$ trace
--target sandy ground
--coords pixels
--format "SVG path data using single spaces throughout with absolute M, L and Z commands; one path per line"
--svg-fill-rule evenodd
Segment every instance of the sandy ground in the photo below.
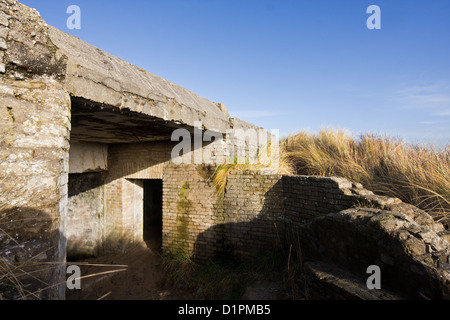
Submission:
M 81 272 L 83 277 L 105 272 L 105 274 L 83 278 L 81 281 L 81 290 L 67 290 L 67 300 L 148 300 L 177 299 L 171 293 L 162 289 L 162 283 L 161 258 L 159 250 L 150 246 L 145 243 L 143 243 L 128 250 L 126 253 L 109 255 L 82 261 L 91 264 L 103 264 L 111 266 L 81 266 Z M 125 271 L 110 273 L 106 272 L 117 270 L 125 270 Z
M 170 290 L 164 289 L 162 262 L 160 242 L 153 240 L 131 247 L 127 252 L 102 256 L 72 263 L 81 267 L 81 290 L 66 290 L 66 300 L 184 300 L 190 294 L 182 289 Z M 267 281 L 257 281 L 247 287 L 243 300 L 273 300 L 280 299 L 278 283 Z

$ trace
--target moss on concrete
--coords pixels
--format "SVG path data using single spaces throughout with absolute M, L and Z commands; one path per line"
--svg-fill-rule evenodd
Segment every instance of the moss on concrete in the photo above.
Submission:
M 189 235 L 188 230 L 189 220 L 189 216 L 192 204 L 188 198 L 190 190 L 189 180 L 186 180 L 180 189 L 179 195 L 179 199 L 177 205 L 177 233 L 176 250 L 181 252 L 185 252 L 188 248 L 188 239 Z

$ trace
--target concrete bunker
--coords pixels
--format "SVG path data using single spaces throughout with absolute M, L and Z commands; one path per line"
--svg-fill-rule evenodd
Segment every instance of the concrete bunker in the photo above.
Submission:
M 437 279 L 425 296 L 449 298 L 450 276 L 448 268 L 450 246 L 442 225 L 436 224 L 424 212 L 383 199 L 381 207 L 393 206 L 390 214 L 353 210 L 344 214 L 340 212 L 353 204 L 353 195 L 359 195 L 356 200 L 367 203 L 369 193 L 341 179 L 326 179 L 311 177 L 274 177 L 237 172 L 230 176 L 227 194 L 221 204 L 209 179 L 210 171 L 202 165 L 187 164 L 175 165 L 170 156 L 174 145 L 170 138 L 173 130 L 183 128 L 192 132 L 196 122 L 202 121 L 202 130 L 211 130 L 223 134 L 232 129 L 256 127 L 244 121 L 230 118 L 224 106 L 201 97 L 179 86 L 132 65 L 46 24 L 36 11 L 12 0 L 0 0 L 0 121 L 0 204 L 7 204 L 0 212 L 0 217 L 12 220 L 2 230 L 15 236 L 14 241 L 4 234 L 0 234 L 0 257 L 4 263 L 33 261 L 54 266 L 41 275 L 23 281 L 23 286 L 35 292 L 38 298 L 61 299 L 65 298 L 66 257 L 87 256 L 122 251 L 127 245 L 144 241 L 151 221 L 161 221 L 149 213 L 162 205 L 162 246 L 164 250 L 183 249 L 186 253 L 208 259 L 218 252 L 232 248 L 234 254 L 251 254 L 243 244 L 257 244 L 264 247 L 285 242 L 283 238 L 277 243 L 279 233 L 267 232 L 277 222 L 277 227 L 298 226 L 311 221 L 316 227 L 308 235 L 308 241 L 318 243 L 310 250 L 313 254 L 322 252 L 345 252 L 327 243 L 327 228 L 336 227 L 336 221 L 352 221 L 368 215 L 384 218 L 380 223 L 388 223 L 385 233 L 389 234 L 392 221 L 408 228 L 399 229 L 394 225 L 398 242 L 416 251 L 412 257 L 427 267 L 415 275 L 425 281 L 430 278 Z M 352 264 L 351 254 L 340 254 L 334 260 L 347 266 Z M 409 262 L 401 266 L 390 266 L 396 275 L 412 268 Z M 334 243 L 345 244 L 345 234 L 337 234 Z M 15 292 L 7 298 L 21 298 Z M 379 236 L 379 228 L 373 228 L 375 236 Z M 409 257 L 408 250 L 400 253 Z

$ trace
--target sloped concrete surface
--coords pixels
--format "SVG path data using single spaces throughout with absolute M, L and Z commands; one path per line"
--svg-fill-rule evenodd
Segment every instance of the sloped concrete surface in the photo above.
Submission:
M 125 108 L 152 116 L 156 116 L 165 120 L 176 121 L 193 126 L 195 121 L 202 121 L 204 126 L 209 129 L 215 129 L 223 133 L 229 126 L 228 113 L 224 107 L 198 95 L 180 86 L 135 66 L 121 59 L 111 55 L 81 40 L 53 27 L 49 26 L 49 34 L 52 41 L 68 58 L 67 70 L 65 84 L 67 90 L 76 96 L 113 106 Z

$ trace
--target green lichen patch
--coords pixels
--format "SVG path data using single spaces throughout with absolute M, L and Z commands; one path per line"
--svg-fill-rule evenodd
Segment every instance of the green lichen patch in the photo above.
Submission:
M 187 239 L 188 241 L 188 227 L 190 218 L 189 217 L 192 205 L 191 201 L 188 199 L 190 188 L 189 180 L 186 180 L 180 189 L 179 195 L 179 199 L 177 205 L 177 238 L 176 245 L 178 246 L 175 250 L 182 252 L 186 252 L 188 244 Z

